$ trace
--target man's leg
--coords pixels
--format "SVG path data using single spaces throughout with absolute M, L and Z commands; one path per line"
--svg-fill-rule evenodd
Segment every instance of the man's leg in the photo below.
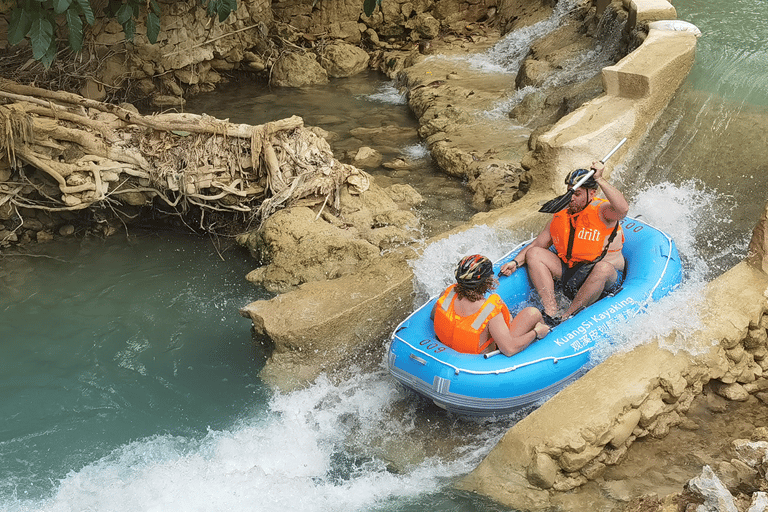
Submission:
M 528 274 L 531 281 L 540 297 L 545 313 L 553 318 L 557 312 L 557 304 L 554 289 L 554 279 L 561 279 L 562 269 L 562 263 L 558 256 L 550 250 L 537 247 L 532 247 L 526 252 L 525 263 L 528 267 Z
M 611 286 L 619 276 L 613 264 L 603 261 L 596 263 L 596 264 L 583 284 L 579 289 L 571 304 L 563 315 L 563 318 L 567 318 L 583 307 L 587 306 L 595 302 L 599 298 L 603 291 Z

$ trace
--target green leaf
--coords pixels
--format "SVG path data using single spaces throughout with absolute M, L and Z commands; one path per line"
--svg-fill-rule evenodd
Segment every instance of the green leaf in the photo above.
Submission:
M 116 18 L 119 23 L 125 27 L 126 22 L 127 22 L 133 18 L 133 12 L 131 8 L 128 4 L 123 4 L 116 14 Z
M 157 1 L 158 0 L 150 0 L 150 5 L 151 11 L 159 16 L 161 15 L 161 10 L 160 6 Z
M 30 31 L 32 22 L 29 12 L 24 9 L 15 8 L 12 13 L 11 17 L 9 21 L 8 33 L 7 38 L 10 45 L 15 45 L 22 41 Z
M 217 14 L 219 7 L 219 0 L 210 0 L 208 3 L 206 8 L 208 16 L 213 17 Z
M 151 44 L 156 44 L 160 29 L 160 19 L 158 15 L 153 12 L 149 12 L 147 16 L 147 37 Z
M 92 10 L 89 0 L 76 0 L 77 4 L 80 8 L 84 16 L 87 23 L 92 26 L 95 22 L 95 17 Z
M 219 9 L 219 18 L 221 23 L 226 20 L 229 14 L 237 10 L 238 5 L 237 4 L 237 0 L 222 0 L 222 5 Z M 222 19 L 222 15 L 225 10 L 227 11 Z
M 364 0 L 363 9 L 365 14 L 370 17 L 373 13 L 376 7 L 381 5 L 381 0 Z
M 46 70 L 49 69 L 52 63 L 55 59 L 57 54 L 57 46 L 55 38 L 51 38 L 51 43 L 48 48 L 44 55 L 39 59 L 44 66 Z
M 54 13 L 61 14 L 68 10 L 71 4 L 71 0 L 53 0 Z
M 226 1 L 220 1 L 217 10 L 219 22 L 224 22 L 232 11 Z
M 70 48 L 75 52 L 79 52 L 82 48 L 83 40 L 84 36 L 83 31 L 83 23 L 76 9 L 73 6 L 66 10 L 66 19 L 68 31 L 68 39 Z
M 40 61 L 46 55 L 53 39 L 53 27 L 50 21 L 44 18 L 38 18 L 32 22 L 30 33 L 30 37 L 33 53 L 33 58 Z
M 129 41 L 133 41 L 135 33 L 135 21 L 131 18 L 125 23 L 123 25 L 124 32 L 127 40 Z

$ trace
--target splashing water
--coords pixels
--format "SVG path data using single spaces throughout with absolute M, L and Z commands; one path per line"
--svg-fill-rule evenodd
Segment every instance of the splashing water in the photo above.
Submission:
M 576 3 L 568 1 L 562 1 L 557 3 L 549 18 L 526 27 L 519 28 L 508 34 L 487 51 L 469 56 L 467 59 L 473 69 L 486 72 L 505 73 L 517 74 L 523 61 L 530 51 L 531 46 L 535 41 L 556 29 L 562 24 L 562 20 L 575 8 Z
M 671 294 L 653 303 L 642 313 L 616 329 L 610 342 L 601 343 L 593 351 L 593 365 L 618 352 L 627 352 L 637 346 L 656 340 L 660 346 L 674 353 L 683 351 L 693 355 L 698 355 L 708 350 L 709 343 L 702 343 L 696 337 L 698 331 L 704 327 L 700 312 L 703 308 L 704 292 L 707 281 L 712 278 L 712 260 L 707 256 L 708 248 L 713 243 L 728 253 L 746 251 L 743 241 L 730 242 L 730 246 L 722 239 L 713 236 L 733 221 L 726 215 L 732 206 L 733 198 L 724 197 L 713 191 L 705 189 L 700 182 L 689 181 L 679 185 L 663 183 L 648 186 L 638 192 L 632 201 L 629 216 L 639 218 L 665 232 L 674 240 L 683 261 L 685 276 L 682 285 Z M 701 239 L 707 241 L 702 247 Z
M 419 306 L 427 299 L 440 293 L 450 284 L 454 281 L 454 272 L 457 264 L 464 256 L 472 254 L 481 254 L 494 261 L 498 260 L 510 250 L 510 244 L 511 234 L 498 231 L 483 225 L 478 225 L 460 233 L 454 234 L 428 245 L 419 258 L 411 262 L 417 281 L 417 296 L 416 301 Z
M 392 412 L 400 393 L 381 371 L 359 375 L 336 385 L 322 376 L 309 388 L 273 397 L 269 412 L 244 421 L 230 430 L 211 430 L 200 440 L 170 436 L 158 436 L 125 445 L 102 459 L 68 475 L 60 481 L 56 495 L 47 500 L 30 502 L 16 497 L 11 505 L 5 498 L 0 504 L 2 510 L 51 512 L 75 510 L 123 511 L 203 510 L 210 511 L 345 511 L 374 510 L 392 499 L 410 499 L 442 489 L 446 480 L 465 474 L 475 466 L 510 426 L 510 421 L 459 422 L 454 433 L 455 418 L 434 426 L 442 430 L 440 439 L 455 437 L 446 457 L 426 453 L 420 460 L 418 454 L 427 433 L 423 425 L 417 425 L 423 415 L 413 408 Z M 412 463 L 399 473 L 391 471 L 385 456 L 387 450 L 396 452 L 399 448 Z
M 419 144 L 414 144 L 403 147 L 400 151 L 408 160 L 414 161 L 426 159 L 430 159 L 431 155 L 428 147 L 426 143 L 417 143 Z
M 382 84 L 375 93 L 365 95 L 364 98 L 371 101 L 376 102 L 394 105 L 407 105 L 407 100 L 405 92 L 398 91 L 394 81 L 390 81 Z

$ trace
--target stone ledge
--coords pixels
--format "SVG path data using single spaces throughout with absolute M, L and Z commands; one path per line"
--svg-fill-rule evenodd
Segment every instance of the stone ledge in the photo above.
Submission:
M 633 99 L 648 98 L 652 96 L 667 96 L 671 90 L 675 92 L 688 73 L 681 74 L 679 70 L 690 70 L 693 63 L 696 40 L 695 33 L 689 32 L 651 29 L 642 45 L 614 66 L 605 67 L 602 72 L 604 87 L 607 95 Z

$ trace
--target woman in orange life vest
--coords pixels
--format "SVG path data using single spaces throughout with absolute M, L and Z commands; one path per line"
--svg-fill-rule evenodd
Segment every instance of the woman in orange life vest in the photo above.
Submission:
M 450 286 L 439 298 L 432 312 L 435 330 L 439 340 L 459 352 L 477 354 L 494 350 L 493 344 L 505 355 L 510 356 L 524 349 L 535 340 L 543 338 L 549 331 L 549 327 L 542 323 L 542 316 L 539 310 L 533 307 L 524 308 L 510 323 L 510 312 L 499 296 L 495 293 L 486 298 L 486 292 L 494 289 L 498 282 L 495 278 L 491 261 L 480 254 L 463 257 L 456 270 L 456 284 Z
M 603 292 L 613 293 L 622 286 L 625 260 L 621 252 L 624 236 L 618 222 L 626 216 L 629 206 L 622 193 L 602 178 L 604 167 L 601 162 L 593 162 L 592 167 L 596 172 L 582 186 L 574 191 L 568 207 L 555 214 L 538 236 L 511 261 L 503 265 L 500 270 L 502 275 L 509 275 L 522 266 L 528 265 L 529 278 L 539 294 L 544 310 L 544 319 L 551 327 L 599 299 Z M 573 290 L 570 296 L 572 302 L 560 317 L 556 316 L 558 308 L 554 288 L 554 280 L 563 281 L 564 287 Z M 582 168 L 569 173 L 565 180 L 570 189 L 587 171 Z M 607 199 L 595 199 L 599 187 Z M 557 253 L 548 249 L 553 243 Z

